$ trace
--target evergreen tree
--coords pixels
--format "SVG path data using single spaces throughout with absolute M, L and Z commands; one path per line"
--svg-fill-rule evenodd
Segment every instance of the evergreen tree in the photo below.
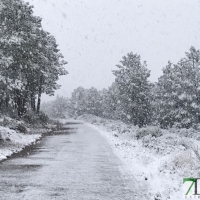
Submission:
M 81 115 L 87 113 L 86 110 L 87 109 L 85 105 L 86 100 L 85 95 L 85 89 L 83 87 L 79 87 L 73 91 L 72 94 L 71 98 L 70 99 L 70 106 L 71 104 L 70 114 L 71 116 L 75 116 L 76 117 Z
M 180 62 L 174 65 L 169 62 L 167 66 L 163 70 L 163 75 L 159 79 L 157 87 L 157 99 L 160 99 L 160 103 L 156 104 L 160 107 L 157 110 L 158 121 L 162 127 L 170 127 L 172 126 L 190 128 L 188 127 L 194 126 L 200 122 L 200 61 L 200 52 L 193 47 L 191 47 L 189 52 L 186 53 L 186 57 L 180 60 Z
M 141 126 L 145 125 L 149 123 L 150 105 L 150 101 L 149 97 L 150 93 L 150 84 L 148 78 L 150 75 L 150 71 L 146 67 L 146 62 L 141 63 L 140 56 L 131 52 L 124 56 L 122 61 L 119 62 L 122 63 L 116 66 L 120 69 L 112 71 L 116 77 L 115 82 L 117 87 L 119 91 L 119 97 L 120 105 L 119 103 L 121 113 L 120 114 L 121 119 L 127 122 L 131 122 L 137 125 Z
M 38 113 L 40 109 L 41 94 L 46 93 L 52 95 L 56 89 L 60 87 L 56 82 L 59 76 L 67 74 L 66 70 L 62 67 L 67 63 L 63 59 L 63 57 L 58 50 L 55 38 L 43 30 L 41 24 L 41 18 L 33 16 L 33 7 L 21 0 L 2 0 L 1 6 L 0 17 L 1 22 L 0 27 L 1 40 L 0 41 L 0 56 L 1 60 L 0 65 L 0 74 L 5 81 L 0 83 L 5 91 L 4 98 L 7 106 L 9 102 L 18 112 L 18 116 L 21 117 L 26 111 L 28 106 L 31 105 L 32 110 L 36 111 L 36 97 L 38 97 L 37 109 Z
M 121 112 L 119 108 L 120 108 L 119 92 L 117 87 L 115 83 L 113 83 L 108 89 L 108 90 L 105 89 L 101 91 L 102 101 L 102 116 L 106 118 L 113 119 L 120 119 L 121 114 L 120 114 Z

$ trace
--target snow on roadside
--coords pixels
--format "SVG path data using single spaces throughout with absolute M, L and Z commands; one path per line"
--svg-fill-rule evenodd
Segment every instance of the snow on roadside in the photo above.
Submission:
M 200 141 L 191 137 L 187 137 L 180 134 L 180 130 L 162 130 L 163 134 L 158 137 L 154 137 L 151 135 L 147 135 L 138 140 L 136 137 L 136 133 L 140 128 L 129 125 L 127 125 L 119 121 L 109 120 L 90 115 L 82 115 L 77 119 L 87 122 L 87 125 L 91 127 L 101 134 L 109 143 L 113 149 L 114 153 L 124 162 L 136 178 L 148 193 L 149 200 L 171 199 L 175 200 L 179 199 L 183 199 L 182 188 L 182 183 L 183 177 L 198 177 L 199 169 L 199 164 L 198 151 L 196 156 L 194 149 L 200 145 Z M 192 135 L 188 133 L 187 136 Z
M 20 133 L 7 127 L 0 126 L 0 161 L 1 161 L 12 155 L 14 153 L 21 151 L 24 147 L 29 145 L 33 143 L 37 140 L 41 138 L 41 134 L 26 134 Z

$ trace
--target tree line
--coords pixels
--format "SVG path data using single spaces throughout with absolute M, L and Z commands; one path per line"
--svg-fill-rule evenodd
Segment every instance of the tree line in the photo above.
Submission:
M 147 125 L 157 125 L 163 128 L 173 127 L 184 128 L 197 127 L 200 122 L 200 50 L 196 50 L 194 47 L 190 47 L 189 52 L 185 52 L 185 57 L 181 59 L 178 63 L 174 64 L 170 62 L 162 69 L 163 73 L 156 83 L 149 82 L 150 72 L 147 68 L 146 62 L 142 62 L 140 55 L 136 54 L 130 53 L 123 57 L 119 64 L 117 65 L 118 69 L 112 71 L 116 79 L 108 89 L 98 90 L 93 87 L 89 89 L 84 89 L 83 87 L 79 87 L 73 91 L 71 98 L 66 100 L 65 112 L 68 112 L 68 115 L 77 117 L 83 114 L 91 114 L 110 119 L 121 120 L 127 123 L 131 123 L 141 127 Z
M 62 54 L 61 54 L 55 39 L 51 34 L 42 28 L 42 19 L 33 15 L 33 6 L 30 5 L 22 0 L 1 0 L 0 5 L 0 84 L 0 106 L 1 112 L 8 112 L 12 113 L 15 112 L 18 117 L 22 117 L 28 110 L 39 113 L 40 110 L 41 94 L 45 93 L 49 95 L 53 95 L 55 90 L 61 88 L 56 82 L 61 74 L 66 76 L 67 72 L 64 68 L 65 62 Z

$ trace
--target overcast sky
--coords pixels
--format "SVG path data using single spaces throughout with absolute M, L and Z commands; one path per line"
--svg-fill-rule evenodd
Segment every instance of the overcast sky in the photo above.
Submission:
M 151 73 L 151 81 L 156 82 L 158 78 L 162 73 L 162 68 L 166 66 L 168 59 L 175 63 L 184 56 L 184 52 L 189 50 L 190 46 L 200 48 L 200 0 L 81 0 L 28 0 L 34 7 L 35 15 L 42 17 L 44 29 L 54 35 L 65 58 L 68 63 L 66 66 L 69 75 L 63 77 L 57 82 L 63 86 L 56 94 L 69 97 L 72 91 L 79 86 L 87 88 L 93 86 L 99 89 L 106 88 L 115 80 L 111 70 L 116 69 L 116 66 L 124 55 L 131 51 L 141 55 L 142 61 L 146 60 Z M 49 98 L 45 97 L 43 99 L 47 100 Z

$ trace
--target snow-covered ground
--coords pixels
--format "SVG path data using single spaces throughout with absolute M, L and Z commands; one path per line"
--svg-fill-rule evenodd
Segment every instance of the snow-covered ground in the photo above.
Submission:
M 49 129 L 39 128 L 31 128 L 23 122 L 19 121 L 6 117 L 0 119 L 0 125 L 1 123 L 0 130 L 0 161 L 1 161 L 7 158 L 13 154 L 19 152 L 27 146 L 28 146 L 34 143 L 42 137 L 42 133 L 46 133 Z M 24 133 L 19 130 L 24 130 L 26 132 Z M 17 129 L 17 125 L 21 125 L 18 127 L 19 129 L 18 131 Z
M 141 130 L 137 127 L 125 124 L 120 121 L 109 120 L 90 115 L 82 115 L 77 119 L 87 122 L 87 124 L 101 134 L 110 144 L 116 154 L 128 167 L 133 174 L 149 195 L 149 199 L 156 200 L 160 200 L 171 199 L 175 200 L 179 199 L 183 199 L 183 177 L 198 177 L 199 175 L 200 159 L 198 151 L 198 146 L 200 146 L 198 132 L 192 129 L 178 129 L 162 130 L 160 135 L 147 134 L 139 139 L 137 137 Z M 150 132 L 158 127 L 150 127 L 145 129 Z
M 41 134 L 26 134 L 20 133 L 14 130 L 8 129 L 10 128 L 0 126 L 0 161 L 5 159 L 9 156 L 10 156 L 14 153 L 21 151 L 24 147 L 29 145 L 33 143 L 41 137 Z

